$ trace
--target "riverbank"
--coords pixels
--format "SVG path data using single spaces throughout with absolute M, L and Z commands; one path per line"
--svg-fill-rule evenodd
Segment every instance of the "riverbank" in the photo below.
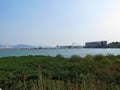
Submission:
M 69 88 L 73 88 L 76 90 L 88 90 L 88 88 L 92 88 L 90 90 L 100 90 L 119 90 L 120 82 L 120 55 L 115 56 L 110 54 L 105 56 L 103 55 L 96 55 L 94 56 L 88 55 L 84 57 L 76 56 L 75 55 L 69 58 L 66 58 L 60 55 L 54 56 L 56 57 L 48 56 L 28 56 L 8 57 L 4 57 L 0 58 L 0 88 L 2 88 L 4 90 L 36 90 L 39 88 L 39 89 L 42 90 L 61 90 L 60 88 L 65 88 L 63 89 L 62 90 L 72 90 Z M 40 89 L 40 88 L 44 88 L 46 89 Z

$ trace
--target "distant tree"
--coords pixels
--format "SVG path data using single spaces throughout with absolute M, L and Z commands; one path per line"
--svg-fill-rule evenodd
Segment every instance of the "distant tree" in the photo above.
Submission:
M 120 42 L 116 41 L 116 42 L 109 43 L 108 46 L 110 48 L 120 48 Z

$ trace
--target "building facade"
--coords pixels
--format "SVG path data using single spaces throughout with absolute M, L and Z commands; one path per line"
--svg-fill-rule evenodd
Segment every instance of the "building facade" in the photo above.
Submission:
M 107 46 L 107 41 L 97 41 L 95 42 L 86 42 L 85 45 L 86 48 L 106 48 Z

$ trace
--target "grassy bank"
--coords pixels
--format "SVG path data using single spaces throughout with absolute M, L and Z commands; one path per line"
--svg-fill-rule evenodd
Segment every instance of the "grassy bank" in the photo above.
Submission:
M 117 56 L 111 55 L 102 56 L 104 55 L 98 55 L 94 56 L 88 55 L 85 57 L 73 56 L 69 58 L 64 58 L 63 56 L 59 55 L 55 56 L 57 57 L 45 56 L 30 56 L 10 57 L 6 57 L 0 58 L 0 88 L 2 88 L 4 90 L 119 90 L 120 88 L 120 55 Z

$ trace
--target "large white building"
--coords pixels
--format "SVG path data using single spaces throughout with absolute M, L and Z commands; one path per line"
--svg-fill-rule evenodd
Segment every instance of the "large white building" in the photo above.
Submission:
M 107 41 L 97 41 L 95 42 L 86 42 L 85 45 L 86 48 L 106 48 L 107 46 Z

